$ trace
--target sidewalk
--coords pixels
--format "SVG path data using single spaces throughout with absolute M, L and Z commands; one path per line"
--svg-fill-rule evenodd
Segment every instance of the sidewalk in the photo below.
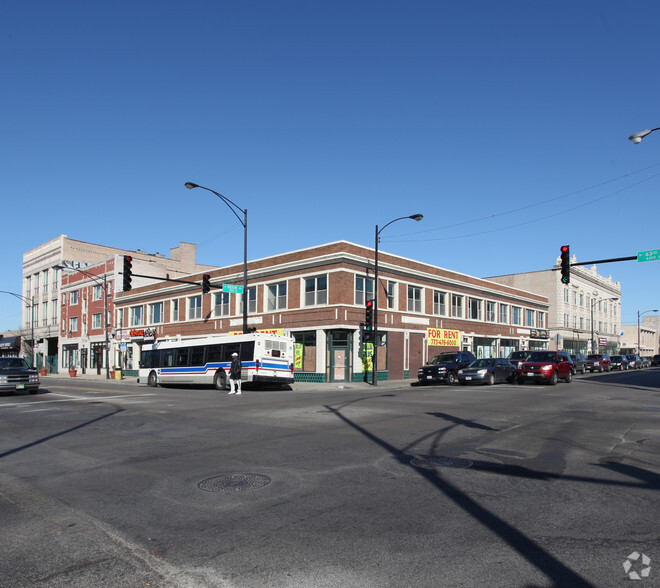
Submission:
M 410 387 L 416 380 L 410 379 L 405 380 L 379 380 L 375 388 L 371 383 L 365 382 L 296 382 L 290 386 L 293 391 L 315 391 L 348 390 L 375 391 L 381 389 L 385 389 L 406 387 Z M 50 373 L 45 376 L 40 376 L 41 384 L 45 386 L 50 381 L 56 380 L 87 381 L 105 382 L 118 385 L 122 384 L 137 384 L 137 376 L 123 376 L 121 380 L 111 379 L 106 379 L 106 375 L 104 370 L 99 376 L 96 372 L 83 374 L 79 371 L 75 377 L 70 377 L 67 372 L 61 373 Z

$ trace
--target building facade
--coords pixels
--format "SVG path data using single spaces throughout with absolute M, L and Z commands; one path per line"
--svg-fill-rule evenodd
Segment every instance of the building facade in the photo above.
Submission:
M 162 275 L 168 272 L 174 275 L 184 275 L 197 271 L 202 271 L 211 266 L 203 266 L 196 263 L 196 245 L 184 243 L 170 250 L 170 258 L 158 253 L 150 254 L 140 251 L 131 251 L 70 239 L 65 235 L 61 235 L 23 254 L 23 304 L 21 336 L 24 343 L 23 355 L 28 355 L 32 349 L 36 349 L 36 367 L 46 366 L 51 371 L 56 371 L 62 362 L 58 360 L 58 351 L 61 347 L 60 337 L 63 332 L 68 333 L 68 325 L 61 325 L 63 299 L 61 295 L 62 278 L 67 272 L 62 270 L 63 265 L 72 270 L 89 268 L 97 264 L 104 264 L 113 257 L 127 255 L 146 264 L 144 268 L 153 268 Z
M 491 277 L 486 279 L 543 295 L 550 301 L 549 322 L 552 349 L 564 349 L 572 353 L 590 353 L 605 352 L 611 354 L 616 353 L 620 346 L 621 320 L 621 287 L 619 283 L 598 274 L 596 264 L 590 267 L 580 266 L 572 266 L 570 272 L 570 282 L 567 286 L 561 282 L 560 258 L 558 258 L 554 270 L 548 270 Z M 570 263 L 578 263 L 574 255 Z
M 638 324 L 632 325 L 623 325 L 622 329 L 621 344 L 621 353 L 629 354 L 636 353 L 644 357 L 651 357 L 659 353 L 660 323 L 660 318 L 657 314 L 652 316 L 641 316 Z
M 379 251 L 379 277 L 378 342 L 371 346 L 363 344 L 361 325 L 365 320 L 365 305 L 374 295 L 374 249 L 341 241 L 248 262 L 248 289 L 246 295 L 230 292 L 243 283 L 243 264 L 210 270 L 212 288 L 209 294 L 202 294 L 201 287 L 172 282 L 159 282 L 117 294 L 114 300 L 116 336 L 114 346 L 134 359 L 123 369 L 136 370 L 141 347 L 145 342 L 242 331 L 243 321 L 243 299 L 248 301 L 248 328 L 293 335 L 301 351 L 295 370 L 296 380 L 339 382 L 370 379 L 370 355 L 375 351 L 378 355 L 378 379 L 399 379 L 416 376 L 418 367 L 434 354 L 443 350 L 468 349 L 478 357 L 507 356 L 512 350 L 549 348 L 548 302 L 545 296 Z M 202 273 L 186 278 L 201 285 Z

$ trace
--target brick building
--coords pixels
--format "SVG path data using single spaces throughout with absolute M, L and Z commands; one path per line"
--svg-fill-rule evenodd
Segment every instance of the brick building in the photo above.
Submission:
M 436 352 L 448 349 L 469 349 L 479 357 L 505 356 L 514 349 L 547 349 L 549 334 L 547 326 L 548 302 L 546 297 L 380 251 L 379 256 L 379 340 L 377 344 L 379 379 L 416 378 L 417 368 Z M 303 347 L 302 363 L 296 368 L 296 380 L 342 382 L 365 379 L 360 325 L 365 319 L 365 302 L 373 298 L 374 286 L 373 273 L 374 249 L 340 241 L 248 262 L 248 327 L 291 334 Z M 200 286 L 170 282 L 158 282 L 135 288 L 126 293 L 117 292 L 115 299 L 115 352 L 122 350 L 137 359 L 142 344 L 156 340 L 241 331 L 243 322 L 243 295 L 221 291 L 222 285 L 242 285 L 243 265 L 238 264 L 209 271 L 213 289 L 203 296 Z M 202 277 L 201 272 L 186 278 L 201 284 Z M 127 370 L 137 370 L 135 358 L 131 365 L 122 365 Z

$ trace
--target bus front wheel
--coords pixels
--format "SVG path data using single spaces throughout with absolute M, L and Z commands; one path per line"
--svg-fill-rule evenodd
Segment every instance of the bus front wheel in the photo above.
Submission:
M 216 389 L 221 391 L 228 389 L 227 384 L 227 379 L 225 373 L 220 371 L 216 373 L 214 379 L 214 385 Z

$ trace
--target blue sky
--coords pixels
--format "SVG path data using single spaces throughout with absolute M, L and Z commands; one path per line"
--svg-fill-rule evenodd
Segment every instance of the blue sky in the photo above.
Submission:
M 269 0 L 265 1 L 61 1 L 4 0 L 1 19 L 0 60 L 2 74 L 0 152 L 3 171 L 3 260 L 0 269 L 0 290 L 21 292 L 22 253 L 58 235 L 122 248 L 166 252 L 181 241 L 198 243 L 198 262 L 220 266 L 242 261 L 242 227 L 224 204 L 208 192 L 183 188 L 188 180 L 221 192 L 249 211 L 249 259 L 344 239 L 373 247 L 375 226 L 415 213 L 425 214 L 423 222 L 401 221 L 383 231 L 380 249 L 480 277 L 551 268 L 565 242 L 580 261 L 636 255 L 638 251 L 659 248 L 660 131 L 636 146 L 626 139 L 631 133 L 660 125 L 658 60 L 660 3 L 648 1 L 358 1 Z M 623 323 L 636 324 L 637 312 L 660 307 L 660 262 L 600 264 L 598 272 L 623 284 Z M 20 326 L 20 301 L 0 294 L 0 332 Z

